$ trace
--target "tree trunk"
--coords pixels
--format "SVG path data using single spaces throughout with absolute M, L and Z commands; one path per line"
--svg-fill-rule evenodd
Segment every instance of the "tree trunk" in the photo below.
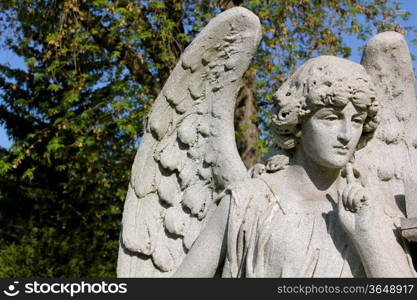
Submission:
M 243 75 L 242 85 L 236 101 L 234 124 L 235 122 L 235 128 L 238 150 L 244 163 L 248 168 L 252 166 L 260 160 L 260 153 L 254 147 L 259 138 L 259 130 L 257 126 L 257 116 L 258 110 L 256 104 L 256 98 L 255 94 L 256 86 L 255 82 L 256 72 L 255 70 L 249 70 Z

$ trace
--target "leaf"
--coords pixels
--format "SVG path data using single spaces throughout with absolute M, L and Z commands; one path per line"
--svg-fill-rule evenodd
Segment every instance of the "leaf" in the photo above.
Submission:
M 48 86 L 48 90 L 55 92 L 59 91 L 61 88 L 61 86 L 56 84 L 51 84 Z
M 48 152 L 54 152 L 63 147 L 65 146 L 62 143 L 62 138 L 60 137 L 56 137 L 52 139 L 51 139 L 49 143 L 48 144 L 47 148 Z
M 64 92 L 64 96 L 63 101 L 71 103 L 77 102 L 79 99 L 79 93 L 75 91 L 70 91 L 65 93 Z
M 30 168 L 26 169 L 22 176 L 22 179 L 25 180 L 32 181 L 34 177 L 34 173 L 35 167 Z

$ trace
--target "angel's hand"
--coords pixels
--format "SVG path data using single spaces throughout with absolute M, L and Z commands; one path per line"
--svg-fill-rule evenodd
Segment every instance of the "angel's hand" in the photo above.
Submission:
M 257 164 L 256 164 L 252 167 L 248 171 L 251 177 L 251 178 L 255 178 L 259 177 L 263 174 L 264 174 L 266 169 L 265 166 L 265 165 L 259 163 Z
M 338 193 L 338 213 L 339 219 L 346 233 L 355 241 L 359 241 L 372 235 L 375 229 L 374 212 L 370 202 L 370 198 L 367 192 L 363 186 L 355 180 L 352 167 L 349 162 L 346 167 L 347 179 L 347 184 L 343 191 Z

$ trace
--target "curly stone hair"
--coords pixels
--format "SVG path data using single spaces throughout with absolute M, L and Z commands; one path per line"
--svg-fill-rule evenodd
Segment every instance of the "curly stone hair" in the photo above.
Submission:
M 368 114 L 363 126 L 363 131 L 357 149 L 363 148 L 370 139 L 378 124 L 378 105 L 376 99 L 375 88 L 370 77 L 366 72 L 363 66 L 348 60 L 332 56 L 320 56 L 307 61 L 282 85 L 274 95 L 274 104 L 272 120 L 278 147 L 287 150 L 295 148 L 299 138 L 301 126 L 315 111 L 324 106 L 334 106 L 343 107 L 350 101 L 358 109 Z

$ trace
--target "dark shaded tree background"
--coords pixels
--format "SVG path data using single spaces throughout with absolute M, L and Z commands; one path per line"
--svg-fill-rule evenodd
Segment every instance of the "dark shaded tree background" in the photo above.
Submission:
M 409 13 L 396 14 L 402 7 L 393 1 L 337 0 L 224 1 L 186 1 L 36 0 L 0 0 L 0 47 L 11 50 L 25 61 L 26 69 L 17 69 L 10 65 L 0 65 L 0 121 L 13 141 L 10 149 L 0 149 L 0 277 L 100 277 L 115 276 L 119 229 L 124 199 L 130 176 L 130 169 L 142 132 L 142 123 L 159 91 L 185 48 L 212 16 L 237 4 L 249 8 L 260 17 L 264 30 L 263 41 L 251 67 L 245 75 L 236 108 L 236 134 L 239 150 L 247 166 L 253 165 L 270 145 L 265 124 L 268 120 L 268 108 L 272 93 L 301 62 L 314 55 L 327 54 L 349 57 L 351 49 L 342 38 L 346 33 L 364 41 L 377 32 L 390 29 L 409 31 L 415 29 L 398 27 L 398 18 L 408 19 Z

